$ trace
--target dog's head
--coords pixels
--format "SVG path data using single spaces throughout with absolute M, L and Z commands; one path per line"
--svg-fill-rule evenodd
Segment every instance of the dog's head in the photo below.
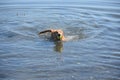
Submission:
M 58 41 L 62 40 L 63 34 L 64 33 L 60 31 L 56 31 L 53 33 L 52 34 L 53 39 L 57 41 L 58 39 Z

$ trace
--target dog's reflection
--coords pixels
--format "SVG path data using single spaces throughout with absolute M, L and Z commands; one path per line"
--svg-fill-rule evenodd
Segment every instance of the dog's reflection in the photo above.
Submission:
M 55 43 L 54 49 L 56 52 L 60 52 L 61 53 L 63 49 L 63 45 L 62 41 L 58 41 L 56 42 Z

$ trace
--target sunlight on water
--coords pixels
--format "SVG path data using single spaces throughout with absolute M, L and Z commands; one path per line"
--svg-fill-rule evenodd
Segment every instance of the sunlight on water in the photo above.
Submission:
M 120 80 L 120 63 L 119 65 L 120 59 L 120 13 L 120 4 L 119 0 L 31 0 L 27 1 L 23 0 L 0 0 L 0 17 L 1 15 L 0 22 L 0 80 Z M 61 29 L 64 31 L 67 41 L 63 42 L 55 42 L 50 40 L 50 34 L 48 33 L 43 35 L 39 35 L 38 32 L 48 29 Z

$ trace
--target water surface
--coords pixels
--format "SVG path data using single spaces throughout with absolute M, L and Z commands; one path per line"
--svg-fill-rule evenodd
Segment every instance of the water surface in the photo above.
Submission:
M 120 80 L 120 0 L 86 0 L 82 1 L 78 0 L 66 0 L 68 1 L 60 0 L 32 0 L 28 1 L 20 0 L 1 0 L 0 3 L 0 80 Z M 39 36 L 38 33 L 43 30 L 48 29 L 52 29 L 50 28 L 57 29 L 61 29 L 64 31 L 65 35 L 69 40 L 66 42 L 59 42 L 57 43 L 49 40 L 49 38 L 47 35 L 43 36 Z

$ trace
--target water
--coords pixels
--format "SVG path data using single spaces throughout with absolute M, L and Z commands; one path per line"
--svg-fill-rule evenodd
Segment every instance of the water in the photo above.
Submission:
M 1 0 L 0 3 L 0 80 L 120 80 L 120 1 L 118 0 L 69 0 L 39 0 L 41 1 L 35 0 L 26 1 L 24 0 Z M 65 42 L 60 42 L 56 43 L 49 40 L 47 35 L 39 36 L 38 33 L 43 30 L 50 29 L 61 29 L 64 31 L 65 35 L 69 40 Z

